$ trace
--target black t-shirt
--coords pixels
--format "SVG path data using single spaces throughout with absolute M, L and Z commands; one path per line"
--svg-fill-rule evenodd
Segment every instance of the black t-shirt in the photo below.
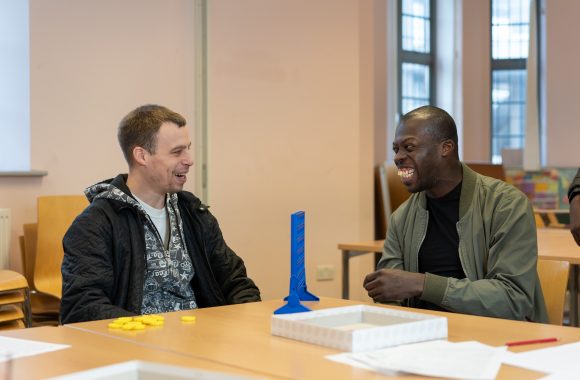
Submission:
M 424 273 L 428 272 L 434 274 L 446 277 L 451 277 L 459 279 L 466 278 L 461 265 L 458 251 L 459 237 L 457 231 L 456 225 L 459 219 L 459 202 L 462 184 L 460 182 L 452 191 L 440 198 L 431 198 L 427 197 L 427 209 L 429 213 L 429 218 L 427 232 L 419 251 L 419 272 Z M 421 306 L 430 309 L 442 309 L 426 302 Z

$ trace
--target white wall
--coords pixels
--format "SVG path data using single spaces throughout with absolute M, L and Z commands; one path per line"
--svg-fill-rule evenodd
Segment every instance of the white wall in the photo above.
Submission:
M 463 30 L 462 41 L 462 60 L 461 64 L 462 72 L 463 114 L 463 125 L 458 127 L 462 127 L 463 135 L 463 160 L 468 161 L 490 161 L 490 111 L 490 5 L 489 1 L 472 1 L 468 0 L 462 2 L 462 26 Z
M 41 178 L 0 178 L 0 207 L 10 207 L 12 211 L 11 268 L 20 269 L 20 259 L 17 235 L 22 235 L 22 223 L 36 222 L 36 197 L 40 195 L 59 194 L 79 194 L 89 185 L 127 170 L 116 139 L 116 125 L 127 112 L 143 103 L 161 103 L 181 113 L 189 120 L 193 122 L 193 2 L 188 0 L 157 1 L 153 0 L 104 0 L 98 1 L 80 0 L 30 0 L 31 164 L 33 169 L 48 170 L 48 176 Z
M 372 2 L 347 0 L 245 1 L 210 1 L 208 16 L 209 55 L 208 59 L 209 197 L 213 212 L 217 215 L 227 241 L 246 261 L 249 272 L 262 290 L 264 299 L 287 296 L 289 286 L 290 214 L 298 210 L 306 211 L 306 255 L 308 287 L 319 295 L 339 297 L 340 293 L 340 254 L 336 247 L 339 242 L 372 238 L 373 97 L 372 72 L 368 68 L 372 46 L 362 35 L 368 36 L 368 20 L 372 21 Z M 316 267 L 321 264 L 335 265 L 335 281 L 315 282 L 314 277 Z M 362 283 L 355 264 L 356 289 L 360 291 Z M 373 270 L 370 263 L 363 272 Z
M 578 150 L 580 139 L 580 123 L 577 116 L 577 112 L 580 105 L 580 52 L 577 47 L 580 30 L 578 19 L 580 12 L 580 1 L 550 0 L 546 2 L 546 38 L 547 50 L 546 65 L 547 87 L 547 165 L 565 167 L 569 166 L 576 167 L 580 165 L 580 157 Z

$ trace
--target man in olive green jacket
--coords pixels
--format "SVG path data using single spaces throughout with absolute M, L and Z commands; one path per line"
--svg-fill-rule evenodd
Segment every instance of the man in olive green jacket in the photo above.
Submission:
M 548 322 L 543 296 L 537 274 L 537 242 L 535 222 L 531 206 L 523 193 L 502 181 L 479 175 L 459 161 L 457 150 L 457 134 L 454 121 L 444 110 L 430 106 L 425 106 L 410 112 L 401 118 L 393 145 L 395 160 L 402 182 L 413 195 L 393 213 L 389 221 L 383 256 L 376 271 L 366 276 L 364 285 L 370 297 L 379 302 L 401 301 L 409 306 L 509 319 Z

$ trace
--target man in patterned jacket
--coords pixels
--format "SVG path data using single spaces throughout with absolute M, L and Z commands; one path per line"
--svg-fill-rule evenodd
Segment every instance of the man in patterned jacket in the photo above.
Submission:
M 91 203 L 74 221 L 63 240 L 65 254 L 62 266 L 63 286 L 60 318 L 62 323 L 68 323 L 142 314 L 148 314 L 255 301 L 261 300 L 259 290 L 247 275 L 243 261 L 226 245 L 217 222 L 206 206 L 191 193 L 182 191 L 189 169 L 193 164 L 190 151 L 191 145 L 185 119 L 180 115 L 162 106 L 146 105 L 133 110 L 121 122 L 118 129 L 118 139 L 129 166 L 129 173 L 101 182 L 86 189 L 85 193 Z

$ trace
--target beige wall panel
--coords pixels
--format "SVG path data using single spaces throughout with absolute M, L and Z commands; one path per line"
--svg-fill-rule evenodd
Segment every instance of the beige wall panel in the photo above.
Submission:
M 463 56 L 462 60 L 463 102 L 463 160 L 468 161 L 487 161 L 491 160 L 490 147 L 490 21 L 490 8 L 489 1 L 474 1 L 468 0 L 462 2 L 463 14 L 463 42 L 462 46 Z
M 340 256 L 336 246 L 338 242 L 372 237 L 372 174 L 373 152 L 371 116 L 367 115 L 369 107 L 362 109 L 361 101 L 369 99 L 360 91 L 369 91 L 368 77 L 361 78 L 361 50 L 359 12 L 362 7 L 357 1 L 345 0 L 306 1 L 225 0 L 210 2 L 208 16 L 209 54 L 208 58 L 209 198 L 212 209 L 220 221 L 226 240 L 245 259 L 250 274 L 256 281 L 266 299 L 284 297 L 289 291 L 290 213 L 299 210 L 306 210 L 306 246 L 308 287 L 319 295 L 337 297 L 340 293 Z M 332 281 L 315 282 L 315 274 L 317 265 L 334 265 L 336 278 Z
M 576 1 L 556 0 L 548 0 L 546 4 L 546 38 L 547 50 L 546 55 L 547 99 L 547 145 L 547 166 L 575 167 L 580 166 L 580 157 L 578 150 L 580 139 L 580 127 L 577 114 L 580 104 L 580 52 L 577 47 L 580 30 L 578 19 L 580 12 L 580 2 Z

